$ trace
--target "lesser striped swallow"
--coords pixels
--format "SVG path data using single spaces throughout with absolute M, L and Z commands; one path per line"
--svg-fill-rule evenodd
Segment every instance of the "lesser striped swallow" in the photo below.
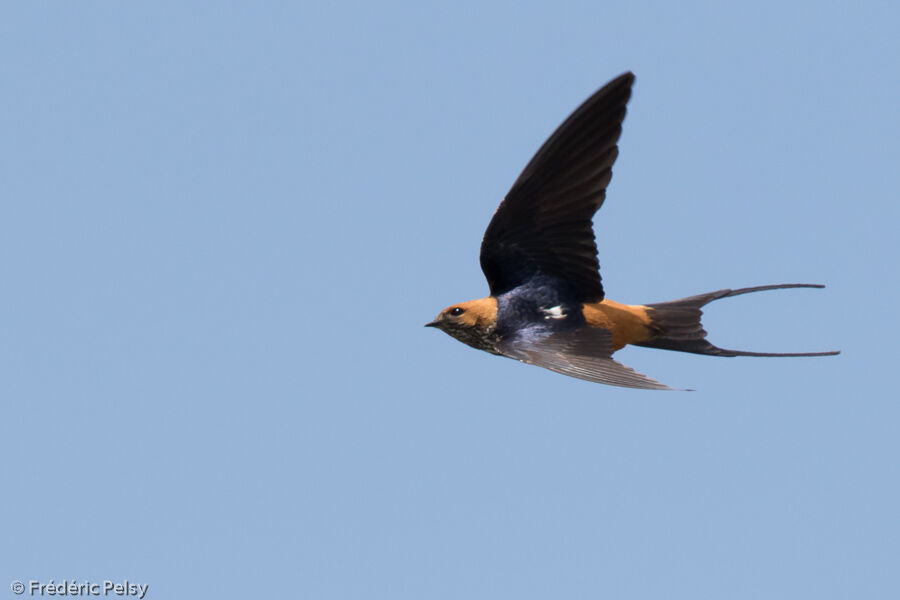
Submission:
M 606 299 L 601 279 L 591 218 L 603 203 L 618 153 L 618 140 L 635 76 L 627 71 L 596 92 L 571 114 L 534 155 L 501 203 L 486 230 L 481 247 L 480 262 L 490 288 L 490 296 L 449 306 L 426 326 L 435 327 L 470 346 L 581 379 L 611 385 L 634 388 L 666 390 L 670 388 L 611 359 L 613 353 L 628 344 L 716 356 L 834 356 L 838 351 L 803 353 L 762 353 L 722 349 L 709 342 L 701 323 L 701 307 L 715 300 L 757 291 L 797 287 L 823 288 L 816 284 L 784 284 L 721 290 L 673 301 L 642 305 L 626 305 Z

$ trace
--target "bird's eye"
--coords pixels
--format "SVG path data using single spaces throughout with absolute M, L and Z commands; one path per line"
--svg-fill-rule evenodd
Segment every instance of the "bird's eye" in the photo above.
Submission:
M 452 316 L 458 316 L 462 315 L 465 311 L 465 309 L 459 307 L 455 307 L 448 312 Z

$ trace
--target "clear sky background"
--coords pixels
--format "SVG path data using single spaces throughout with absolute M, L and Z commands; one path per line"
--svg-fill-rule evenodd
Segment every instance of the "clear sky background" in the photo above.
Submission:
M 900 598 L 900 407 L 897 390 L 900 48 L 898 3 L 279 3 L 116 2 L 5 2 L 0 20 L 0 380 L 2 388 L 0 598 L 12 580 L 127 580 L 150 584 L 149 598 L 617 599 Z M 488 293 L 477 261 L 481 235 L 499 201 L 537 147 L 578 104 L 605 82 L 629 68 L 638 75 L 607 200 L 595 222 L 608 297 L 630 303 L 661 301 L 726 287 L 800 281 L 828 284 L 828 289 L 783 291 L 725 300 L 709 308 L 705 323 L 713 341 L 726 347 L 766 351 L 843 350 L 841 357 L 817 359 L 722 359 L 643 349 L 625 349 L 622 362 L 691 394 L 636 391 L 591 384 L 480 353 L 422 325 L 449 304 Z

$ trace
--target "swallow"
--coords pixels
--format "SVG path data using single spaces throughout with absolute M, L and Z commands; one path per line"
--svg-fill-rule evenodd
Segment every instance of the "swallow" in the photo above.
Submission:
M 702 307 L 713 301 L 753 292 L 790 288 L 824 288 L 817 284 L 781 284 L 720 290 L 672 301 L 642 305 L 627 305 L 607 299 L 602 285 L 592 221 L 604 201 L 618 151 L 618 141 L 635 77 L 627 71 L 597 91 L 569 116 L 539 149 L 507 193 L 486 229 L 481 247 L 480 264 L 489 286 L 490 296 L 445 307 L 427 327 L 435 327 L 471 347 L 588 381 L 623 387 L 659 390 L 673 389 L 614 360 L 611 356 L 627 344 L 713 356 L 799 357 L 836 355 L 840 352 L 771 353 L 730 350 L 710 344 L 701 323 Z

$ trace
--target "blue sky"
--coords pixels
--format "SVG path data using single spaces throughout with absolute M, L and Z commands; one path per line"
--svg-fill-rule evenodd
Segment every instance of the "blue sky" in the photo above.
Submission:
M 0 24 L 0 275 L 0 382 L 2 393 L 0 581 L 123 580 L 149 584 L 148 598 L 753 598 L 897 598 L 900 543 L 896 371 L 900 74 L 896 3 L 536 3 L 332 3 L 48 2 L 6 4 Z M 626 69 L 638 76 L 607 201 L 594 222 L 608 297 L 630 303 L 661 301 L 720 288 L 797 281 L 825 283 L 828 289 L 783 291 L 730 299 L 709 308 L 705 321 L 712 340 L 726 347 L 766 351 L 843 350 L 841 357 L 823 359 L 719 359 L 643 349 L 623 350 L 621 361 L 672 386 L 696 388 L 694 393 L 641 392 L 591 384 L 475 351 L 423 325 L 445 306 L 488 292 L 477 262 L 481 235 L 498 203 L 539 144 L 592 91 Z

